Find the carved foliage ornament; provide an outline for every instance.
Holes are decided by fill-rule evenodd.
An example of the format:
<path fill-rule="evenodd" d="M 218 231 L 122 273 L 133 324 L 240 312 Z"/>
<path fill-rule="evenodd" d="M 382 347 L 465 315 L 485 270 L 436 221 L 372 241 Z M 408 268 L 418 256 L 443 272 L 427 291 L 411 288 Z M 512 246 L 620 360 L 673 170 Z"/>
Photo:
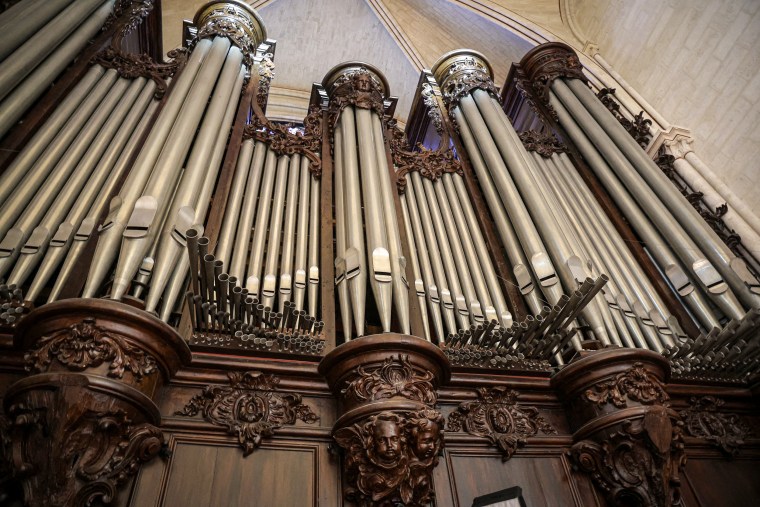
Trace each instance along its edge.
<path fill-rule="evenodd" d="M 345 450 L 344 465 L 346 484 L 344 491 L 346 499 L 362 506 L 387 506 L 403 504 L 407 507 L 428 505 L 433 496 L 431 474 L 443 446 L 444 419 L 438 411 L 426 408 L 418 411 L 381 412 L 351 426 L 339 429 L 335 433 L 336 442 Z"/>
<path fill-rule="evenodd" d="M 122 50 L 122 42 L 125 37 L 137 29 L 153 8 L 153 0 L 136 0 L 127 5 L 117 6 L 113 14 L 119 16 L 115 21 L 117 27 L 109 46 L 95 55 L 91 61 L 106 68 L 115 69 L 121 77 L 128 79 L 142 77 L 153 80 L 156 84 L 155 98 L 159 99 L 165 94 L 167 87 L 167 79 L 173 76 L 187 61 L 188 51 L 183 48 L 178 48 L 169 52 L 170 62 L 158 63 L 146 54 L 135 54 Z"/>
<path fill-rule="evenodd" d="M 196 36 L 191 45 L 194 46 L 200 39 L 216 36 L 226 37 L 243 52 L 245 64 L 250 68 L 258 45 L 256 38 L 260 31 L 249 13 L 239 6 L 226 2 L 211 10 L 204 12 Z"/>
<path fill-rule="evenodd" d="M 118 488 L 137 472 L 140 466 L 157 455 L 163 449 L 163 435 L 159 429 L 148 423 L 134 424 L 122 409 L 76 411 L 73 420 L 69 411 L 62 415 L 51 406 L 32 407 L 24 403 L 16 403 L 9 407 L 6 444 L 10 447 L 6 450 L 16 477 L 23 481 L 27 505 L 67 505 L 78 506 L 96 503 L 110 504 L 116 496 Z"/>
<path fill-rule="evenodd" d="M 544 133 L 530 130 L 519 133 L 519 137 L 527 151 L 533 151 L 545 158 L 550 158 L 552 154 L 556 153 L 567 152 L 567 147 L 559 141 L 550 132 Z"/>
<path fill-rule="evenodd" d="M 329 123 L 331 130 L 337 122 L 344 108 L 350 105 L 363 109 L 368 109 L 376 112 L 381 119 L 384 115 L 384 100 L 383 87 L 374 74 L 364 67 L 360 67 L 356 70 L 346 72 L 339 76 L 331 86 L 329 112 Z"/>
<path fill-rule="evenodd" d="M 435 129 L 439 134 L 443 134 L 443 121 L 439 105 L 435 98 L 435 91 L 431 83 L 425 82 L 422 87 L 421 95 L 424 105 L 428 108 L 427 115 L 431 120 Z"/>
<path fill-rule="evenodd" d="M 109 361 L 109 377 L 122 378 L 126 370 L 138 379 L 158 371 L 155 358 L 129 343 L 123 338 L 108 332 L 95 324 L 95 319 L 87 318 L 47 337 L 43 337 L 36 345 L 35 349 L 25 355 L 26 367 L 28 371 L 45 372 L 54 359 L 73 371 L 81 371 L 99 366 Z"/>
<path fill-rule="evenodd" d="M 627 406 L 627 400 L 637 401 L 643 404 L 659 404 L 666 405 L 670 398 L 665 391 L 663 383 L 653 374 L 644 368 L 643 363 L 637 362 L 629 369 L 616 375 L 611 379 L 597 384 L 591 389 L 587 390 L 584 394 L 585 399 L 598 405 L 603 405 L 609 402 L 619 409 Z"/>
<path fill-rule="evenodd" d="M 650 131 L 651 120 L 644 118 L 642 111 L 637 114 L 632 121 L 627 119 L 620 110 L 621 106 L 614 98 L 615 88 L 601 88 L 597 94 L 598 98 L 626 130 L 637 142 L 645 150 L 652 138 Z"/>
<path fill-rule="evenodd" d="M 523 406 L 518 406 L 516 401 L 518 393 L 503 386 L 477 388 L 478 400 L 461 403 L 457 409 L 449 415 L 448 424 L 448 431 L 465 431 L 470 434 L 486 438 L 501 451 L 503 461 L 510 459 L 518 447 L 525 445 L 528 437 L 534 436 L 540 431 L 546 434 L 557 434 L 556 430 L 540 415 L 537 407 Z"/>
<path fill-rule="evenodd" d="M 275 74 L 275 66 L 272 53 L 265 53 L 258 65 L 258 73 L 259 77 L 257 95 L 256 99 L 258 106 L 261 108 L 262 112 L 265 108 L 271 84 Z"/>
<path fill-rule="evenodd" d="M 270 121 L 259 110 L 252 116 L 251 123 L 245 126 L 243 134 L 244 139 L 253 139 L 266 143 L 271 151 L 279 155 L 288 155 L 299 154 L 308 158 L 310 162 L 309 167 L 312 177 L 321 178 L 321 159 L 319 155 L 322 137 L 322 111 L 317 107 L 312 107 L 309 113 L 305 118 L 303 131 L 298 130 L 291 124 L 276 124 Z"/>
<path fill-rule="evenodd" d="M 672 424 L 665 407 L 655 406 L 642 418 L 624 422 L 621 428 L 608 435 L 601 443 L 590 440 L 580 441 L 572 447 L 570 453 L 577 467 L 588 474 L 605 495 L 611 506 L 627 506 L 634 505 L 646 507 L 681 506 L 679 473 L 686 461 L 682 439 L 682 422 Z"/>
<path fill-rule="evenodd" d="M 192 416 L 201 413 L 205 420 L 215 425 L 225 427 L 230 435 L 236 435 L 245 457 L 249 455 L 261 444 L 262 438 L 273 436 L 275 430 L 285 425 L 295 425 L 296 419 L 311 424 L 319 419 L 309 406 L 302 403 L 302 398 L 299 394 L 277 392 L 278 377 L 253 371 L 243 373 L 229 372 L 230 386 L 207 386 L 201 393 L 194 396 L 181 411 L 177 411 L 175 415 Z"/>
<path fill-rule="evenodd" d="M 730 456 L 736 455 L 743 444 L 746 437 L 751 434 L 749 427 L 735 414 L 725 414 L 717 411 L 726 403 L 721 399 L 710 396 L 690 398 L 690 407 L 679 413 L 684 422 L 687 434 L 691 436 L 704 439 L 714 444 L 725 453 Z"/>
<path fill-rule="evenodd" d="M 349 382 L 342 392 L 346 399 L 361 402 L 372 401 L 400 397 L 430 405 L 434 405 L 438 399 L 432 383 L 433 373 L 416 369 L 411 365 L 407 355 L 389 356 L 379 367 L 367 368 L 359 365 L 356 369 L 356 378 Z"/>
<path fill-rule="evenodd" d="M 498 90 L 491 79 L 488 68 L 478 59 L 471 56 L 463 56 L 448 67 L 447 75 L 441 79 L 441 91 L 444 99 L 449 109 L 449 113 L 453 120 L 452 110 L 458 105 L 461 98 L 471 93 L 476 89 L 482 89 L 494 95 L 498 95 Z"/>
<path fill-rule="evenodd" d="M 409 146 L 403 131 L 397 127 L 394 121 L 389 121 L 390 145 L 393 162 L 396 169 L 397 183 L 397 189 L 400 194 L 404 194 L 407 184 L 406 175 L 411 171 L 417 171 L 422 176 L 436 182 L 444 173 L 456 173 L 463 176 L 462 165 L 448 146 L 443 146 L 437 150 L 430 150 L 418 144 L 418 151 L 412 150 Z"/>
<path fill-rule="evenodd" d="M 544 104 L 548 104 L 549 100 L 549 92 L 551 84 L 556 78 L 575 78 L 587 83 L 587 80 L 582 71 L 583 68 L 578 57 L 574 52 L 560 51 L 554 51 L 550 52 L 545 52 L 537 57 L 532 63 L 532 67 L 537 69 L 532 75 L 532 88 L 536 95 Z"/>

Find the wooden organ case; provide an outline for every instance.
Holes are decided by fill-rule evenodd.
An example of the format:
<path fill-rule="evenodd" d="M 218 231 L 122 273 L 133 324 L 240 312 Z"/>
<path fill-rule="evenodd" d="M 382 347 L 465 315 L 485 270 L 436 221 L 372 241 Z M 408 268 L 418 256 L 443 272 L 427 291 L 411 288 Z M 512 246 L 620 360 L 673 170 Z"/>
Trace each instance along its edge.
<path fill-rule="evenodd" d="M 160 3 L 152 0 L 50 1 L 7 33 L 0 76 L 0 279 L 0 385 L 3 393 L 1 505 L 246 506 L 471 506 L 475 498 L 518 485 L 526 505 L 671 506 L 753 505 L 760 496 L 758 383 L 760 344 L 758 264 L 735 237 L 712 228 L 696 198 L 673 177 L 666 155 L 653 160 L 646 155 L 647 120 L 623 116 L 610 90 L 590 90 L 574 50 L 558 42 L 539 45 L 514 66 L 500 91 L 487 60 L 475 50 L 453 51 L 422 73 L 405 131 L 392 120 L 396 102 L 381 71 L 366 62 L 341 62 L 313 86 L 308 115 L 300 126 L 272 122 L 265 114 L 276 49 L 256 11 L 240 1 L 213 1 L 198 9 L 185 46 L 160 57 Z M 0 18 L 23 14 L 24 1 L 12 5 Z"/>

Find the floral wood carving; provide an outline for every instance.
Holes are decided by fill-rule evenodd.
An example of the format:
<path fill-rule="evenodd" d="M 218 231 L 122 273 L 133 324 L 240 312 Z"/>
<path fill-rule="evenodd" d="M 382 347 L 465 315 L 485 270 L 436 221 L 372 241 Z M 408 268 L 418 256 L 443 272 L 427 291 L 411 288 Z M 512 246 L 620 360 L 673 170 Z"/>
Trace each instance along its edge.
<path fill-rule="evenodd" d="M 92 63 L 116 70 L 122 78 L 133 79 L 140 77 L 153 80 L 156 84 L 155 98 L 160 99 L 165 93 L 167 89 L 167 79 L 173 76 L 187 62 L 188 52 L 185 48 L 174 49 L 168 53 L 170 61 L 163 63 L 158 63 L 146 54 L 135 54 L 122 50 L 122 43 L 125 37 L 137 29 L 153 8 L 153 0 L 132 1 L 128 6 L 121 6 L 121 13 L 116 21 L 117 27 L 109 46 L 95 55 L 92 59 Z"/>
<path fill-rule="evenodd" d="M 443 134 L 443 121 L 439 105 L 435 98 L 435 91 L 433 87 L 430 83 L 425 82 L 422 87 L 421 95 L 424 105 L 428 108 L 427 115 L 431 120 L 435 129 L 439 134 Z"/>
<path fill-rule="evenodd" d="M 690 400 L 690 407 L 678 413 L 683 420 L 687 434 L 691 436 L 704 439 L 712 443 L 729 456 L 736 456 L 746 437 L 751 434 L 749 427 L 735 414 L 725 414 L 717 411 L 725 404 L 724 400 L 711 396 L 704 396 L 699 398 L 693 396 Z"/>
<path fill-rule="evenodd" d="M 408 507 L 428 505 L 433 496 L 431 474 L 443 446 L 444 419 L 438 411 L 426 408 L 415 412 L 403 411 L 394 412 L 388 411 L 379 413 L 351 426 L 339 429 L 335 433 L 335 440 L 345 452 L 343 465 L 346 481 L 344 492 L 346 499 L 360 506 L 394 506 L 400 503 Z"/>
<path fill-rule="evenodd" d="M 583 440 L 573 445 L 570 454 L 576 466 L 584 472 L 588 473 L 612 506 L 626 506 L 635 505 L 647 507 L 681 506 L 679 475 L 686 461 L 682 436 L 682 422 L 671 423 L 666 408 L 656 405 L 642 418 L 625 421 L 620 428 L 614 431 L 601 441 Z"/>
<path fill-rule="evenodd" d="M 421 402 L 428 405 L 435 405 L 437 398 L 436 392 L 431 382 L 434 377 L 432 373 L 413 368 L 407 355 L 400 355 L 387 357 L 380 366 L 372 369 L 361 366 L 356 367 L 356 377 L 341 392 L 347 399 L 362 402 L 386 399 L 399 396 L 407 399 Z"/>
<path fill-rule="evenodd" d="M 419 151 L 413 151 L 409 146 L 403 131 L 396 126 L 395 121 L 388 121 L 388 125 L 391 138 L 389 142 L 394 165 L 396 169 L 396 181 L 398 192 L 404 194 L 407 184 L 406 175 L 411 171 L 418 171 L 420 175 L 433 181 L 437 180 L 445 173 L 456 173 L 463 176 L 462 167 L 460 161 L 456 159 L 453 152 L 447 145 L 437 150 L 429 150 L 418 144 Z"/>
<path fill-rule="evenodd" d="M 276 392 L 279 377 L 254 371 L 244 372 L 229 372 L 230 386 L 207 386 L 201 393 L 194 396 L 181 411 L 177 411 L 175 415 L 192 416 L 201 413 L 205 420 L 218 426 L 226 427 L 229 435 L 236 435 L 245 457 L 250 455 L 260 444 L 264 437 L 272 437 L 275 430 L 285 425 L 294 425 L 298 419 L 310 425 L 320 419 L 308 405 L 302 403 L 302 397 L 297 394 Z"/>
<path fill-rule="evenodd" d="M 449 66 L 446 75 L 439 79 L 442 95 L 449 109 L 449 115 L 453 118 L 453 112 L 462 98 L 471 93 L 476 89 L 482 89 L 496 96 L 498 91 L 491 78 L 489 69 L 482 60 L 471 55 L 463 55 Z"/>
<path fill-rule="evenodd" d="M 572 50 L 568 51 L 561 51 L 543 52 L 531 62 L 531 66 L 534 70 L 531 74 L 531 86 L 536 95 L 543 103 L 548 104 L 551 84 L 556 78 L 575 78 L 587 83 L 587 80 L 582 71 L 583 68 L 578 57 Z"/>
<path fill-rule="evenodd" d="M 533 151 L 545 158 L 550 158 L 552 154 L 557 153 L 566 152 L 567 148 L 564 144 L 557 140 L 555 136 L 551 133 L 542 133 L 532 130 L 520 132 L 519 137 L 527 151 Z"/>
<path fill-rule="evenodd" d="M 123 409 L 74 411 L 74 418 L 70 420 L 68 413 L 62 415 L 52 406 L 32 406 L 25 403 L 15 403 L 8 409 L 9 421 L 6 429 L 9 446 L 8 453 L 15 475 L 24 485 L 26 503 L 31 506 L 52 505 L 80 506 L 98 504 L 109 504 L 115 499 L 119 487 L 137 472 L 140 466 L 155 457 L 163 447 L 163 435 L 159 429 L 148 423 L 134 424 Z"/>
<path fill-rule="evenodd" d="M 557 432 L 539 413 L 537 407 L 523 406 L 517 406 L 518 393 L 503 386 L 490 388 L 483 387 L 477 389 L 478 400 L 461 403 L 456 410 L 448 416 L 448 431 L 462 431 L 487 439 L 502 452 L 502 461 L 506 461 L 512 457 L 517 448 L 525 445 L 528 437 L 532 437 L 540 431 L 545 434 L 556 434 Z"/>
<path fill-rule="evenodd" d="M 25 355 L 26 367 L 28 371 L 45 372 L 54 359 L 74 372 L 97 367 L 106 362 L 110 362 L 108 376 L 116 378 L 122 378 L 126 370 L 139 379 L 158 371 L 155 358 L 136 347 L 131 345 L 123 338 L 109 333 L 104 329 L 96 325 L 94 319 L 88 318 L 40 340 L 35 349 Z"/>
<path fill-rule="evenodd" d="M 258 65 L 258 71 L 259 77 L 256 101 L 263 112 L 265 110 L 271 83 L 275 74 L 275 65 L 273 59 L 274 55 L 271 53 L 265 53 Z"/>
<path fill-rule="evenodd" d="M 305 118 L 303 132 L 289 124 L 276 124 L 268 120 L 261 111 L 254 111 L 250 124 L 244 126 L 243 138 L 256 140 L 267 143 L 269 149 L 279 155 L 288 155 L 299 154 L 308 158 L 310 162 L 309 168 L 313 177 L 317 178 L 321 177 L 321 159 L 319 155 L 322 139 L 322 111 L 317 107 L 312 107 L 309 113 Z"/>
<path fill-rule="evenodd" d="M 329 123 L 330 129 L 334 128 L 343 109 L 350 105 L 363 109 L 368 109 L 377 113 L 381 119 L 384 115 L 384 93 L 382 84 L 367 68 L 361 67 L 356 70 L 344 73 L 337 78 L 330 88 Z"/>
<path fill-rule="evenodd" d="M 215 8 L 204 12 L 201 20 L 195 20 L 199 24 L 196 36 L 190 46 L 194 46 L 200 39 L 216 36 L 226 37 L 243 52 L 245 64 L 250 68 L 259 43 L 264 37 L 261 29 L 246 10 L 239 6 L 231 3 L 219 3 Z"/>
<path fill-rule="evenodd" d="M 637 114 L 632 121 L 627 119 L 620 110 L 621 106 L 614 98 L 615 88 L 601 88 L 597 94 L 597 96 L 603 104 L 642 148 L 646 149 L 652 137 L 650 131 L 652 121 L 643 117 L 643 110 Z"/>
<path fill-rule="evenodd" d="M 623 408 L 627 406 L 627 400 L 633 400 L 645 404 L 659 404 L 666 405 L 670 398 L 665 391 L 663 383 L 653 374 L 646 370 L 641 362 L 636 362 L 632 367 L 625 371 L 616 375 L 613 379 L 599 383 L 584 393 L 584 397 L 589 401 L 601 406 L 609 402 L 618 408 Z"/>

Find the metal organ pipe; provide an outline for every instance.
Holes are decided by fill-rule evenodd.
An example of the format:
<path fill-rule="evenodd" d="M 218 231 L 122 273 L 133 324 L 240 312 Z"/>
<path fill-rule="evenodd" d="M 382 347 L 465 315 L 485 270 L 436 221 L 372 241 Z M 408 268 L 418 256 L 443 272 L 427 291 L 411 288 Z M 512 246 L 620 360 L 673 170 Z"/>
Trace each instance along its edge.
<path fill-rule="evenodd" d="M 228 275 L 236 277 L 241 281 L 245 280 L 245 269 L 254 217 L 259 215 L 255 213 L 257 198 L 263 175 L 265 171 L 264 166 L 266 160 L 267 167 L 274 164 L 274 153 L 268 151 L 267 145 L 260 141 L 246 140 L 241 149 L 238 161 L 238 171 L 249 172 L 245 187 L 245 191 L 239 216 L 234 215 L 230 218 L 237 218 L 237 226 L 231 262 Z M 251 148 L 253 148 L 253 157 L 251 161 Z"/>
<path fill-rule="evenodd" d="M 233 243 L 236 237 L 236 231 L 238 219 L 241 215 L 241 209 L 249 176 L 249 171 L 255 142 L 251 139 L 244 140 L 238 153 L 233 179 L 231 184 L 224 215 L 215 250 L 215 257 L 223 262 L 229 274 L 232 274 L 230 264 L 233 248 Z"/>
<path fill-rule="evenodd" d="M 318 312 L 318 293 L 320 277 L 319 270 L 319 257 L 320 203 L 320 196 L 321 180 L 318 178 L 311 178 L 310 194 L 309 227 L 308 260 L 309 269 L 308 276 L 308 313 L 312 316 L 316 316 Z"/>
<path fill-rule="evenodd" d="M 342 126 L 339 122 L 335 127 L 334 132 L 334 176 L 335 208 L 335 234 L 336 248 L 335 271 L 335 281 L 341 315 L 341 320 L 344 336 L 350 339 L 352 330 L 351 317 L 351 303 L 349 297 L 348 283 L 346 277 L 346 262 L 345 258 L 347 246 L 346 229 L 346 219 L 344 201 L 343 197 L 345 192 L 344 185 L 343 152 L 342 154 L 343 141 Z"/>
<path fill-rule="evenodd" d="M 430 323 L 427 310 L 427 301 L 425 287 L 425 283 L 422 275 L 419 261 L 417 257 L 417 251 L 415 239 L 410 219 L 405 195 L 402 195 L 400 200 L 410 252 L 410 260 L 412 265 L 413 281 L 416 293 L 418 298 L 424 336 L 427 341 L 431 341 L 431 334 Z M 436 330 L 442 341 L 442 331 Z"/>
<path fill-rule="evenodd" d="M 309 229 L 311 221 L 309 205 L 312 179 L 309 167 L 309 159 L 304 156 L 301 160 L 297 221 L 296 242 L 293 288 L 293 300 L 295 304 L 295 310 L 302 311 L 308 280 L 307 250 L 310 244 Z M 318 247 L 318 240 L 313 236 L 310 241 Z M 339 151 L 339 145 L 336 140 L 335 150 Z M 335 178 L 339 177 L 336 169 Z"/>
<path fill-rule="evenodd" d="M 289 167 L 294 163 L 289 155 L 281 155 L 278 161 L 275 187 L 272 202 L 271 218 L 269 224 L 269 233 L 263 281 L 260 288 L 261 300 L 265 307 L 274 308 L 274 302 L 277 283 L 276 268 L 280 252 L 282 233 L 282 223 L 285 209 L 285 198 L 289 176 Z M 266 223 L 262 228 L 266 229 Z"/>
<path fill-rule="evenodd" d="M 3 59 L 11 53 L 74 0 L 28 0 L 12 5 L 0 15 L 0 31 L 3 35 L 0 45 L 0 59 Z"/>
<path fill-rule="evenodd" d="M 253 295 L 259 296 L 261 286 L 261 272 L 262 268 L 266 233 L 270 217 L 272 193 L 274 188 L 276 174 L 287 167 L 287 159 L 281 156 L 278 161 L 276 154 L 271 150 L 267 152 L 262 183 L 258 199 L 258 206 L 256 214 L 256 225 L 253 236 L 245 284 L 245 288 Z"/>

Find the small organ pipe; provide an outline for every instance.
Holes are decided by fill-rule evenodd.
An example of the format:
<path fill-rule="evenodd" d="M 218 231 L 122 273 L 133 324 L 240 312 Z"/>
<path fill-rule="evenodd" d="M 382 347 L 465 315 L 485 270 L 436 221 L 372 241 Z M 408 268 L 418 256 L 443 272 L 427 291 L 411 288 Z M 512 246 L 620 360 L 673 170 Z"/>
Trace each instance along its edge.
<path fill-rule="evenodd" d="M 293 288 L 293 257 L 296 238 L 295 239 L 296 216 L 298 204 L 299 178 L 301 162 L 301 157 L 298 153 L 291 156 L 288 180 L 289 183 L 285 200 L 286 211 L 283 228 L 283 239 L 282 254 L 280 263 L 279 304 L 279 311 L 283 313 L 285 308 L 284 304 L 291 299 Z"/>
<path fill-rule="evenodd" d="M 258 195 L 258 205 L 247 273 L 245 288 L 253 295 L 259 296 L 261 285 L 261 274 L 263 259 L 265 238 L 270 216 L 272 194 L 274 187 L 276 174 L 286 166 L 287 162 L 283 157 L 278 160 L 274 152 L 268 151 L 266 157 L 264 172 L 260 193 Z"/>
<path fill-rule="evenodd" d="M 311 184 L 310 206 L 309 219 L 309 237 L 308 260 L 309 265 L 308 288 L 308 302 L 309 314 L 316 317 L 318 313 L 318 297 L 320 276 L 319 271 L 319 241 L 320 219 L 319 207 L 320 199 L 320 179 L 313 178 Z"/>
<path fill-rule="evenodd" d="M 265 172 L 270 172 L 269 166 L 275 166 L 275 154 L 268 151 L 267 145 L 260 141 L 245 141 L 238 161 L 240 168 L 248 173 L 242 205 L 237 221 L 237 228 L 229 271 L 229 275 L 245 281 L 246 265 L 254 218 L 258 216 L 255 212 L 259 190 L 262 181 L 262 177 Z M 251 147 L 254 151 L 251 159 Z M 265 159 L 267 165 L 265 169 Z"/>
<path fill-rule="evenodd" d="M 254 144 L 253 140 L 248 139 L 243 142 L 239 151 L 229 195 L 226 204 L 225 211 L 215 250 L 215 256 L 223 262 L 228 272 L 231 272 L 230 263 L 237 231 L 238 219 L 241 215 L 241 209 L 249 174 L 249 170 Z"/>
<path fill-rule="evenodd" d="M 269 231 L 263 282 L 260 290 L 262 303 L 267 307 L 274 308 L 274 300 L 276 293 L 277 279 L 276 275 L 277 263 L 279 259 L 282 234 L 282 224 L 285 208 L 285 198 L 289 176 L 289 168 L 294 162 L 289 155 L 281 155 L 278 161 L 276 179 Z"/>
<path fill-rule="evenodd" d="M 351 308 L 349 296 L 348 283 L 346 279 L 346 265 L 345 261 L 346 247 L 346 219 L 344 205 L 344 198 L 345 193 L 344 184 L 343 156 L 342 152 L 343 142 L 342 126 L 339 122 L 335 127 L 334 132 L 334 182 L 335 208 L 335 233 L 336 249 L 335 270 L 336 278 L 335 282 L 338 296 L 344 338 L 348 340 L 352 337 Z M 301 219 L 306 220 L 305 216 Z"/>
<path fill-rule="evenodd" d="M 311 174 L 309 168 L 309 159 L 304 156 L 301 160 L 298 207 L 294 277 L 294 294 L 295 310 L 302 310 L 308 281 L 307 249 L 309 244 L 309 222 L 310 208 Z M 340 145 L 336 140 L 335 145 L 336 152 L 340 149 Z M 335 179 L 339 173 L 335 170 Z"/>
<path fill-rule="evenodd" d="M 418 298 L 424 336 L 427 341 L 431 341 L 431 332 L 427 309 L 427 302 L 425 286 L 418 258 L 418 251 L 416 246 L 415 235 L 413 231 L 409 215 L 408 207 L 406 201 L 406 195 L 402 195 L 400 200 L 410 253 L 410 259 L 414 278 L 413 283 Z M 440 316 L 438 316 L 438 325 L 440 328 Z M 442 332 L 438 336 L 442 336 Z"/>

